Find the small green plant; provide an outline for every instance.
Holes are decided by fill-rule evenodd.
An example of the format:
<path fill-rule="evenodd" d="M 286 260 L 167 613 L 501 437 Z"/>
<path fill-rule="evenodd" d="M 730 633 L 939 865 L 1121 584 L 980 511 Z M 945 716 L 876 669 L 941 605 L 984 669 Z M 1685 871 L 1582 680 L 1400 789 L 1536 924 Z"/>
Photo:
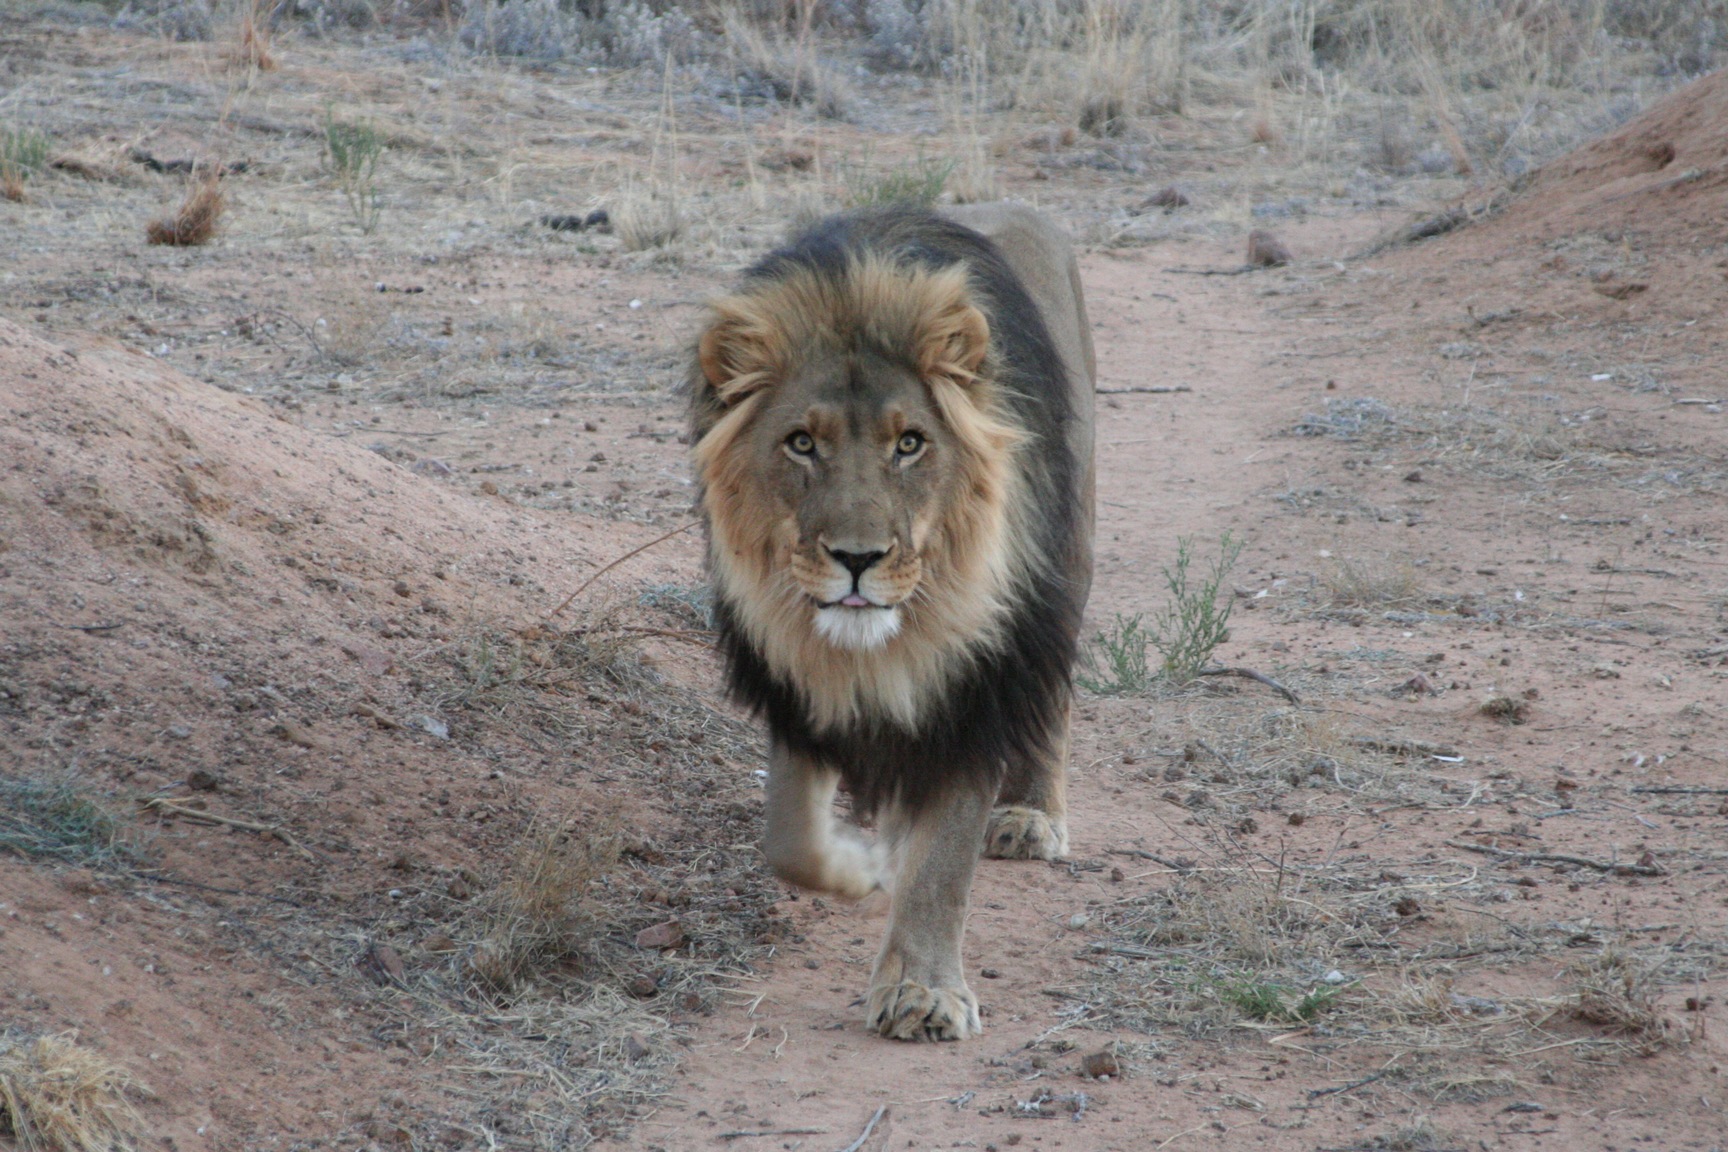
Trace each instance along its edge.
<path fill-rule="evenodd" d="M 72 774 L 52 777 L 0 776 L 0 851 L 8 850 L 30 858 L 53 858 L 84 865 L 124 864 L 139 857 L 138 843 L 124 815 L 95 795 Z"/>
<path fill-rule="evenodd" d="M 886 206 L 893 204 L 910 204 L 927 207 L 934 204 L 941 195 L 956 167 L 953 161 L 938 162 L 921 157 L 913 165 L 881 174 L 871 174 L 860 168 L 847 177 L 848 203 L 854 207 Z"/>
<path fill-rule="evenodd" d="M 326 151 L 332 171 L 363 234 L 370 235 L 377 226 L 382 206 L 382 196 L 378 186 L 377 164 L 384 150 L 384 137 L 367 121 L 339 121 L 327 110 L 324 123 Z"/>
<path fill-rule="evenodd" d="M 27 179 L 41 171 L 46 166 L 50 148 L 48 136 L 32 129 L 0 127 L 0 194 L 9 200 L 20 201 L 24 199 L 24 184 Z"/>
<path fill-rule="evenodd" d="M 1292 989 L 1270 982 L 1252 981 L 1225 987 L 1219 991 L 1222 998 L 1248 1018 L 1259 1021 L 1293 1023 L 1309 1022 L 1331 1007 L 1338 998 L 1339 989 L 1334 987 L 1316 988 L 1299 995 Z"/>
<path fill-rule="evenodd" d="M 1081 656 L 1082 671 L 1076 675 L 1076 681 L 1088 691 L 1103 695 L 1126 695 L 1144 691 L 1154 678 L 1147 655 L 1150 638 L 1142 625 L 1142 615 L 1125 616 L 1118 613 L 1110 627 L 1097 635 Z"/>
<path fill-rule="evenodd" d="M 1164 658 L 1161 675 L 1176 685 L 1190 684 L 1210 661 L 1217 647 L 1229 639 L 1228 623 L 1233 603 L 1229 591 L 1219 598 L 1229 572 L 1240 555 L 1243 544 L 1226 529 L 1220 540 L 1219 551 L 1203 578 L 1191 578 L 1195 550 L 1192 538 L 1178 538 L 1175 566 L 1163 568 L 1169 595 L 1167 603 L 1154 615 L 1149 629 L 1152 643 Z"/>
<path fill-rule="evenodd" d="M 1101 694 L 1118 695 L 1142 692 L 1158 678 L 1178 687 L 1192 683 L 1229 635 L 1228 623 L 1232 606 L 1228 592 L 1219 597 L 1227 576 L 1240 554 L 1243 545 L 1227 530 L 1220 540 L 1219 553 L 1202 577 L 1191 575 L 1195 550 L 1191 538 L 1179 538 L 1175 563 L 1163 572 L 1170 599 L 1147 622 L 1142 615 L 1117 615 L 1109 630 L 1097 634 L 1081 656 L 1082 670 L 1075 679 L 1086 690 Z M 1148 647 L 1158 650 L 1163 664 L 1154 672 L 1147 657 Z"/>

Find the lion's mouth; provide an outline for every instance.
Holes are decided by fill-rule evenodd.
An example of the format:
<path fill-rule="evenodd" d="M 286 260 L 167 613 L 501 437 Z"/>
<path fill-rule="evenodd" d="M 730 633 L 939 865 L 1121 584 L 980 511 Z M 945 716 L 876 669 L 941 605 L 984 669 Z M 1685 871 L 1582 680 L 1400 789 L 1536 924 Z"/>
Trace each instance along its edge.
<path fill-rule="evenodd" d="M 860 593 L 854 591 L 837 600 L 825 602 L 817 600 L 818 608 L 825 609 L 840 607 L 858 609 L 873 609 L 886 610 L 893 606 L 873 602 Z"/>

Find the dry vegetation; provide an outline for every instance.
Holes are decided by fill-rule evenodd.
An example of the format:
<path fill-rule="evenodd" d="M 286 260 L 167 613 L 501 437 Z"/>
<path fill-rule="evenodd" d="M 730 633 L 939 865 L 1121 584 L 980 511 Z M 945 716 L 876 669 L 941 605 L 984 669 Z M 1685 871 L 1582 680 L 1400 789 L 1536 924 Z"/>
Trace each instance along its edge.
<path fill-rule="evenodd" d="M 0 1033 L 0 1136 L 10 1137 L 23 1152 L 127 1152 L 143 1124 L 129 1097 L 141 1091 L 130 1074 L 79 1043 L 75 1034 L 28 1036 Z"/>

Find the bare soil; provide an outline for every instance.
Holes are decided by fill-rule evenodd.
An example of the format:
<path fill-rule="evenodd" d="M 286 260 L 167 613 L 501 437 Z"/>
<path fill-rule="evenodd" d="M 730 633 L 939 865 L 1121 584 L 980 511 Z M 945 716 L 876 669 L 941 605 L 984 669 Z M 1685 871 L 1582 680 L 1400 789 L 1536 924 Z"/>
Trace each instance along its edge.
<path fill-rule="evenodd" d="M 139 1078 L 145 1148 L 845 1148 L 882 1112 L 863 1148 L 1594 1148 L 1719 1146 L 1728 873 L 1728 510 L 1724 415 L 1724 77 L 1712 76 L 1496 198 L 1497 210 L 1434 240 L 1364 252 L 1403 216 L 1340 200 L 1277 226 L 1294 263 L 1245 275 L 1196 275 L 1240 266 L 1245 231 L 1205 227 L 1151 246 L 1094 246 L 1081 261 L 1100 364 L 1098 571 L 1091 626 L 1159 607 L 1178 539 L 1209 556 L 1226 529 L 1243 541 L 1223 662 L 1274 677 L 1300 704 L 1242 677 L 1081 702 L 1072 787 L 1073 858 L 1051 866 L 984 862 L 967 949 L 988 1032 L 967 1045 L 893 1045 L 863 1032 L 860 1007 L 882 915 L 783 889 L 755 860 L 760 740 L 715 694 L 694 532 L 673 533 L 553 612 L 604 565 L 689 521 L 675 367 L 698 310 L 770 227 L 662 259 L 516 224 L 429 177 L 378 240 L 342 234 L 303 135 L 253 132 L 263 168 L 228 180 L 239 209 L 210 249 L 146 250 L 142 223 L 176 186 L 128 167 L 110 139 L 111 184 L 62 171 L 0 209 L 9 251 L 0 326 L 0 751 L 8 778 L 69 780 L 125 817 L 129 839 L 113 853 L 0 857 L 0 1028 L 33 1033 L 68 1030 Z M 486 941 L 483 908 L 538 820 L 591 839 L 622 828 L 620 860 L 582 900 L 583 943 L 526 987 L 488 996 L 464 965 Z M 42 25 L 12 34 L 47 61 L 44 86 L 110 69 L 186 68 L 191 48 Z M 1039 198 L 1080 232 L 1145 190 L 1094 171 L 1004 162 L 1008 191 Z M 292 125 L 330 74 L 386 82 L 334 48 L 306 46 L 258 101 Z M 814 124 L 787 113 L 765 132 L 906 147 L 894 127 Z M 541 159 L 573 164 L 616 140 L 548 134 Z M 149 147 L 197 151 L 197 120 L 164 113 Z M 572 87 L 506 75 L 498 100 Z M 728 177 L 696 138 L 691 168 L 723 190 Z M 1447 184 L 1399 191 L 1440 211 Z M 625 86 L 614 118 L 651 102 Z"/>

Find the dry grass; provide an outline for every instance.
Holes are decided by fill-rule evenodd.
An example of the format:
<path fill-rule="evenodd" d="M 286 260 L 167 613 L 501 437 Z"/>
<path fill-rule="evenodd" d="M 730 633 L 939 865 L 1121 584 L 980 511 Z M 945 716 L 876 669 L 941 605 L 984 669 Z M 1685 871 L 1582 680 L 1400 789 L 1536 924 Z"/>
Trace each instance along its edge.
<path fill-rule="evenodd" d="M 142 1123 L 128 1096 L 139 1090 L 129 1073 L 77 1042 L 76 1033 L 32 1037 L 0 1036 L 0 1136 L 10 1137 L 23 1152 L 121 1152 L 133 1148 Z"/>
<path fill-rule="evenodd" d="M 268 24 L 268 13 L 272 6 L 267 0 L 241 0 L 237 32 L 238 46 L 236 56 L 240 64 L 260 72 L 274 72 L 279 65 L 271 48 L 271 39 Z"/>
<path fill-rule="evenodd" d="M 1319 589 L 1324 608 L 1380 610 L 1418 607 L 1424 603 L 1427 595 L 1418 572 L 1408 557 L 1389 556 L 1369 559 L 1332 558 L 1319 575 Z"/>
<path fill-rule="evenodd" d="M 1575 1019 L 1604 1028 L 1637 1044 L 1642 1051 L 1654 1051 L 1673 1040 L 1671 1023 L 1659 1008 L 1654 966 L 1615 947 L 1595 956 L 1567 967 L 1568 986 L 1566 1011 Z"/>
<path fill-rule="evenodd" d="M 615 814 L 592 815 L 584 822 L 541 814 L 525 831 L 513 860 L 475 908 L 473 935 L 477 941 L 466 961 L 467 974 L 486 994 L 511 997 L 536 975 L 551 968 L 579 962 L 601 920 L 594 902 L 593 890 L 618 864 L 623 841 Z"/>
<path fill-rule="evenodd" d="M 220 189 L 219 165 L 193 186 L 173 215 L 151 221 L 146 230 L 147 239 L 152 245 L 199 246 L 206 244 L 215 236 L 218 223 L 225 209 L 225 197 Z"/>

